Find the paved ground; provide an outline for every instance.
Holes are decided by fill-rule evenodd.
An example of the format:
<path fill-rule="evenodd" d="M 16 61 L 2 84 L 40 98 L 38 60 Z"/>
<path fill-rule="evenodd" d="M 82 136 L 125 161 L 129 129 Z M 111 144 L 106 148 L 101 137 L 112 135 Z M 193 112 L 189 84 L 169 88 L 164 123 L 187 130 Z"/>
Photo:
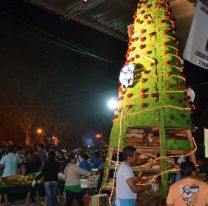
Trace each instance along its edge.
<path fill-rule="evenodd" d="M 45 201 L 44 200 L 40 200 L 40 201 L 33 202 L 29 202 L 27 205 L 23 202 L 25 201 L 20 201 L 13 203 L 9 203 L 9 206 L 46 206 L 45 203 Z M 64 205 L 63 200 L 63 198 L 60 202 L 60 206 Z M 0 206 L 4 205 L 2 204 L 0 204 Z"/>
<path fill-rule="evenodd" d="M 14 203 L 9 203 L 9 206 L 44 206 L 44 202 L 40 202 L 32 203 L 33 202 L 26 204 L 28 205 L 24 204 L 24 202 L 23 201 L 19 201 Z"/>
<path fill-rule="evenodd" d="M 30 203 L 26 205 L 29 206 L 44 206 L 44 203 L 40 204 L 42 203 Z M 9 204 L 9 206 L 27 206 L 23 203 L 22 203 L 18 202 L 20 203 L 16 202 L 18 203 Z"/>

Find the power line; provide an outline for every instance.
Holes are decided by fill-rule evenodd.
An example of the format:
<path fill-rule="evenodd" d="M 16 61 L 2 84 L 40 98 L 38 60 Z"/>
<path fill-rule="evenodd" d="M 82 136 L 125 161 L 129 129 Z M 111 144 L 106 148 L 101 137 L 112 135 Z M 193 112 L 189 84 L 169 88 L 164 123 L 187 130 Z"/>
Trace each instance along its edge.
<path fill-rule="evenodd" d="M 190 85 L 190 87 L 197 87 L 208 84 L 208 80 L 207 82 L 200 83 L 198 84 Z"/>
<path fill-rule="evenodd" d="M 80 69 L 77 67 L 71 65 L 67 65 L 62 62 L 60 62 L 58 63 L 66 67 L 67 68 L 69 68 L 73 70 L 79 71 L 83 73 L 88 74 L 86 75 L 94 78 L 100 79 L 113 84 L 118 85 L 118 82 L 102 77 L 91 73 Z M 49 59 L 50 59 L 50 61 L 56 62 L 53 58 L 45 53 L 39 52 L 37 50 L 33 50 L 32 48 L 32 50 L 28 47 L 21 46 L 17 44 L 9 42 L 11 43 L 9 44 L 12 44 L 16 46 L 14 47 L 18 47 L 22 49 L 26 49 L 26 50 L 31 52 L 34 53 L 39 54 L 37 55 L 43 56 Z M 8 31 L 8 25 L 5 25 L 0 22 L 1 26 L 3 26 L 5 30 L 6 28 Z M 22 37 L 24 36 L 20 37 L 20 38 L 24 38 Z"/>
<path fill-rule="evenodd" d="M 66 49 L 68 49 L 74 52 L 85 55 L 92 58 L 96 58 L 98 60 L 104 61 L 104 62 L 112 64 L 115 64 L 115 62 L 113 62 L 110 60 L 106 58 L 101 56 L 95 51 L 79 45 L 74 43 L 74 42 L 67 41 L 67 42 L 62 39 L 58 38 L 58 37 L 48 33 L 42 30 L 30 25 L 27 23 L 5 12 L 2 12 L 1 10 L 0 14 L 18 22 L 18 23 L 22 24 L 27 27 L 28 27 L 34 31 L 39 33 L 47 37 L 51 40 L 57 45 Z"/>
<path fill-rule="evenodd" d="M 35 73 L 31 71 L 30 70 L 30 75 L 32 73 L 32 77 L 38 79 L 42 79 L 42 81 L 49 81 L 54 82 L 58 84 L 62 83 L 62 85 L 74 87 L 80 91 L 86 92 L 97 96 L 97 95 L 110 98 L 113 95 L 108 95 L 101 92 L 99 92 L 85 88 L 81 87 L 79 87 L 76 85 L 72 83 L 65 82 L 61 82 L 58 80 L 53 79 L 41 76 L 37 77 L 37 76 L 33 74 Z M 72 105 L 72 102 L 71 102 L 67 104 L 61 104 L 49 106 L 35 105 L 22 105 L 22 107 L 26 107 L 41 108 L 56 107 L 60 107 L 70 105 Z M 4 105 L 0 105 L 0 107 L 5 108 L 10 108 L 8 107 L 16 108 L 18 107 L 14 105 L 2 104 Z M 97 78 L 102 79 L 109 82 L 116 84 L 119 84 L 110 80 L 100 77 L 101 76 L 91 75 Z M 68 68 L 69 67 L 73 67 L 71 68 L 76 69 L 76 67 L 70 66 L 63 64 L 65 66 Z M 49 56 L 45 55 L 46 57 L 51 59 L 52 60 L 54 59 Z M 29 51 L 31 51 L 28 47 L 25 48 Z M 43 55 L 42 53 L 36 52 L 37 53 L 41 55 Z M 33 53 L 35 51 L 33 50 L 32 50 Z M 14 44 L 15 46 L 18 44 Z M 18 45 L 20 48 L 22 47 Z M 86 73 L 89 74 L 87 71 Z M 77 103 L 76 101 L 75 104 Z M 86 72 L 82 72 L 84 73 Z M 80 101 L 79 103 L 81 103 Z"/>
<path fill-rule="evenodd" d="M 67 45 L 67 42 L 63 41 L 52 35 L 40 30 L 29 25 L 14 17 L 4 13 L 5 12 L 0 12 L 0 14 L 2 14 L 14 19 L 23 24 L 24 24 L 29 27 L 32 27 L 33 30 L 40 33 L 45 35 L 50 38 L 54 39 L 58 41 L 61 41 L 61 43 L 66 43 Z M 92 74 L 88 72 L 83 71 L 79 69 L 78 68 L 71 65 L 69 65 L 63 64 L 61 61 L 61 64 L 67 67 L 72 69 L 82 71 L 80 72 L 85 73 L 92 77 L 93 77 L 104 80 L 105 81 L 118 85 L 118 82 L 116 82 L 106 78 L 98 76 L 99 75 Z M 200 83 L 198 84 L 190 85 L 190 87 L 197 87 L 202 86 L 208 84 L 208 80 L 207 82 Z M 54 59 L 44 53 L 40 53 L 36 51 L 32 50 L 32 52 L 34 52 L 46 57 L 54 61 Z M 100 94 L 101 93 L 97 92 L 83 88 L 80 88 L 80 90 L 81 90 L 92 93 L 96 94 Z M 85 52 L 85 51 L 81 49 L 80 52 L 83 54 L 88 54 L 86 53 L 82 53 Z M 75 46 L 78 50 L 82 47 L 79 46 L 79 47 Z M 73 84 L 65 83 L 68 85 L 73 86 Z M 2 26 L 6 26 L 4 25 L 1 23 Z M 49 80 L 52 81 L 57 81 L 55 80 Z M 27 48 L 26 48 L 26 49 L 30 50 Z M 85 47 L 84 49 L 86 49 Z M 37 39 L 37 36 L 36 37 Z"/>

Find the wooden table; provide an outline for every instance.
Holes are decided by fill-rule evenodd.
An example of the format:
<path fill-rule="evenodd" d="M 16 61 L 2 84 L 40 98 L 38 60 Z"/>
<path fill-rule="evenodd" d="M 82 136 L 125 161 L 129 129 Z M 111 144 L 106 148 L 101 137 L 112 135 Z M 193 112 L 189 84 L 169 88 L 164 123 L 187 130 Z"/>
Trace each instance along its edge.
<path fill-rule="evenodd" d="M 24 199 L 24 204 L 27 205 L 28 205 L 31 194 L 37 192 L 35 191 L 40 191 L 43 186 L 43 184 L 37 184 L 37 186 L 33 188 L 32 188 L 31 184 L 4 184 L 0 185 L 0 205 L 3 201 L 4 206 L 8 206 L 10 198 L 15 200 L 18 199 Z"/>

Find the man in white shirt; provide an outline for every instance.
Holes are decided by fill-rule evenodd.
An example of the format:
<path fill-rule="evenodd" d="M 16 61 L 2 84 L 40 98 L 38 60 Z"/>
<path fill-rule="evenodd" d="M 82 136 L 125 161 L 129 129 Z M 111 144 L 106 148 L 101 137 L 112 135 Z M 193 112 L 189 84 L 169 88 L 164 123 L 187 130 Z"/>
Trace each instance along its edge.
<path fill-rule="evenodd" d="M 13 153 L 13 149 L 12 147 L 8 147 L 8 154 L 2 157 L 0 161 L 0 169 L 4 168 L 2 177 L 8 177 L 6 176 L 16 175 L 17 173 L 17 167 L 22 161 L 20 157 L 17 157 L 17 155 Z"/>
<path fill-rule="evenodd" d="M 137 182 L 132 169 L 131 166 L 135 161 L 136 159 L 136 148 L 130 146 L 123 148 L 123 158 L 124 160 L 119 167 L 117 171 L 116 178 L 116 206 L 134 206 L 136 205 L 137 193 L 140 192 L 147 190 L 145 189 L 150 189 L 152 188 L 151 184 L 143 185 L 137 185 L 136 182 Z"/>

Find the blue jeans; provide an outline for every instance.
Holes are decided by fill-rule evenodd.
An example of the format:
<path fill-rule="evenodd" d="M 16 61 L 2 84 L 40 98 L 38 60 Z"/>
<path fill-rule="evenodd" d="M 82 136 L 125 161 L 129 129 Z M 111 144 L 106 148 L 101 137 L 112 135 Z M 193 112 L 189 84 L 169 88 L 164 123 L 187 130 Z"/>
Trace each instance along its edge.
<path fill-rule="evenodd" d="M 116 202 L 116 206 L 136 206 L 136 199 L 121 199 L 117 198 L 115 202 Z"/>
<path fill-rule="evenodd" d="M 54 181 L 48 181 L 44 183 L 44 186 L 48 202 L 48 206 L 57 206 L 59 205 L 57 199 L 56 194 L 58 186 L 58 182 Z"/>

